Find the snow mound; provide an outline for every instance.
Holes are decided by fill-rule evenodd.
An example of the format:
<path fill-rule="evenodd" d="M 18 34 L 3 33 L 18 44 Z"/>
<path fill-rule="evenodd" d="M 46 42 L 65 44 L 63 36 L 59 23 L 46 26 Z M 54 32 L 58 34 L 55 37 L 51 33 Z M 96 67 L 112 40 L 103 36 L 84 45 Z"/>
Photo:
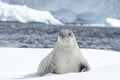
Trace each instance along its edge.
<path fill-rule="evenodd" d="M 41 11 L 30 8 L 24 5 L 25 6 L 16 5 L 12 5 L 5 3 L 4 3 L 0 1 L 0 20 L 3 21 L 17 21 L 25 23 L 30 22 L 37 22 L 45 24 L 46 24 L 50 25 L 48 24 L 56 25 L 63 25 L 60 21 L 56 20 L 51 14 L 50 12 L 46 11 Z"/>
<path fill-rule="evenodd" d="M 0 48 L 0 80 L 35 80 L 39 80 L 37 79 L 44 80 L 120 80 L 119 73 L 120 75 L 120 52 L 110 51 L 101 50 L 89 49 L 81 49 L 81 51 L 83 55 L 88 61 L 91 67 L 91 71 L 80 73 L 76 73 L 58 74 L 53 74 L 49 73 L 42 77 L 40 77 L 35 73 L 37 69 L 37 67 L 39 63 L 52 49 L 47 49 L 39 48 L 41 49 L 25 48 Z"/>
<path fill-rule="evenodd" d="M 112 18 L 108 18 L 107 17 L 106 22 L 113 26 L 120 27 L 120 20 L 118 19 Z"/>

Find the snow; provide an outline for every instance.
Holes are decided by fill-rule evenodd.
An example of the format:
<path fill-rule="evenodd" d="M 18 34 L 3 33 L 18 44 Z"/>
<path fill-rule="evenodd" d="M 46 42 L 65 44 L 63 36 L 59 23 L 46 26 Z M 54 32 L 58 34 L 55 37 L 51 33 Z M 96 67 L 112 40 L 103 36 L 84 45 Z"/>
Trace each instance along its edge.
<path fill-rule="evenodd" d="M 91 67 L 91 70 L 87 72 L 80 73 L 76 73 L 58 74 L 54 74 L 50 73 L 45 75 L 46 76 L 40 77 L 36 74 L 37 67 L 39 63 L 52 49 L 53 48 L 42 48 L 38 49 L 32 48 L 0 48 L 0 80 L 35 80 L 70 80 L 120 80 L 120 75 L 119 77 L 120 71 L 120 52 L 112 51 L 103 50 L 89 49 L 81 49 L 81 51 L 83 55 L 87 60 Z"/>
<path fill-rule="evenodd" d="M 112 18 L 108 18 L 107 17 L 106 22 L 113 26 L 120 27 L 120 20 L 118 19 Z"/>
<path fill-rule="evenodd" d="M 12 5 L 5 3 L 4 4 L 1 0 L 0 2 L 0 20 L 3 21 L 19 21 L 24 23 L 29 22 L 37 22 L 45 24 L 46 24 L 50 25 L 48 24 L 56 25 L 63 25 L 63 24 L 52 16 L 50 12 L 46 11 L 41 11 L 30 8 L 24 5 L 23 6 L 17 5 Z"/>

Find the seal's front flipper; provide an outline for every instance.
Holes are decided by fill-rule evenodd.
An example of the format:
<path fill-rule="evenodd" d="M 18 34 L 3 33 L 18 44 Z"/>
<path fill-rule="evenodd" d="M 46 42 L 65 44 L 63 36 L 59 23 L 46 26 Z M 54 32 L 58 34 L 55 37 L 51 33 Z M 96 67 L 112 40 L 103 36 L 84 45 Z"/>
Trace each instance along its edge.
<path fill-rule="evenodd" d="M 79 68 L 79 72 L 83 72 L 91 70 L 90 69 L 89 65 L 86 63 L 87 64 L 83 63 L 85 64 L 81 64 Z"/>

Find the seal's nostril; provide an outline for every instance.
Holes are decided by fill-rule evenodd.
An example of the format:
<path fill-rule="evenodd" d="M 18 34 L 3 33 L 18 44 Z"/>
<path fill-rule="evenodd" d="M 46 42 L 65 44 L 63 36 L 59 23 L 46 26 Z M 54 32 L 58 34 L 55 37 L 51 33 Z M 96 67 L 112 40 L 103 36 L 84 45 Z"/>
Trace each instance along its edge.
<path fill-rule="evenodd" d="M 59 35 L 60 37 L 62 34 L 62 32 L 60 32 Z"/>
<path fill-rule="evenodd" d="M 64 37 L 65 37 L 65 35 L 62 31 L 61 33 L 60 31 L 59 36 Z"/>

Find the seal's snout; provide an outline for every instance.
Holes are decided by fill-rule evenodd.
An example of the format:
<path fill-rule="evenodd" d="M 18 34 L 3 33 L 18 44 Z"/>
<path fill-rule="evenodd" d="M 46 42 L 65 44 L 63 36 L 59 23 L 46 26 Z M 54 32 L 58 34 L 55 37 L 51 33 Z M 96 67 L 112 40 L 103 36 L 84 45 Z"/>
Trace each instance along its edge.
<path fill-rule="evenodd" d="M 59 36 L 64 37 L 65 37 L 65 33 L 63 32 L 61 32 L 60 31 Z"/>

